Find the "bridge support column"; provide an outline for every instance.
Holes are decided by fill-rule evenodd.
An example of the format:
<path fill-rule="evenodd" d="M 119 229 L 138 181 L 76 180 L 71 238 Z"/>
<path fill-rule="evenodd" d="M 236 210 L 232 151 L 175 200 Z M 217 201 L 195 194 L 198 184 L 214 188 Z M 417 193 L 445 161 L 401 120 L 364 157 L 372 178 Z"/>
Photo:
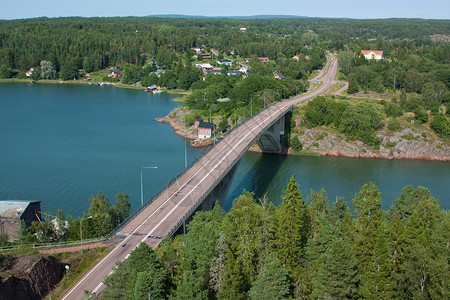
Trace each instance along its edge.
<path fill-rule="evenodd" d="M 213 209 L 217 200 L 221 207 L 223 207 L 226 199 L 233 179 L 239 163 L 239 161 L 225 176 L 217 186 L 213 190 L 204 200 L 200 206 L 198 210 L 207 211 Z"/>
<path fill-rule="evenodd" d="M 285 133 L 285 117 L 284 115 L 279 119 L 270 127 L 258 138 L 257 143 L 259 147 L 263 153 L 280 153 L 282 150 L 281 138 Z"/>

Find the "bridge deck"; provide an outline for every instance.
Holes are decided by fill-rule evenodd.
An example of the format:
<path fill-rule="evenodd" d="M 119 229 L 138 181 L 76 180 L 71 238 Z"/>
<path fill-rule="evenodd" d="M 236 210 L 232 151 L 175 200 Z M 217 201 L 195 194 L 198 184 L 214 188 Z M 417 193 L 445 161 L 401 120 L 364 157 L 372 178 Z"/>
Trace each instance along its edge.
<path fill-rule="evenodd" d="M 79 299 L 85 289 L 98 293 L 102 291 L 104 287 L 101 282 L 111 271 L 116 261 L 125 259 L 129 254 L 140 242 L 144 242 L 154 248 L 161 243 L 163 237 L 170 233 L 181 223 L 178 223 L 195 210 L 200 203 L 222 179 L 239 160 L 262 133 L 294 105 L 319 95 L 329 88 L 337 69 L 337 62 L 333 65 L 329 60 L 328 65 L 330 69 L 323 79 L 322 84 L 318 89 L 300 97 L 293 98 L 292 100 L 280 102 L 267 108 L 236 128 L 218 143 L 204 156 L 143 210 L 113 237 L 112 241 L 118 244 L 111 252 L 84 277 L 77 284 L 63 299 Z"/>

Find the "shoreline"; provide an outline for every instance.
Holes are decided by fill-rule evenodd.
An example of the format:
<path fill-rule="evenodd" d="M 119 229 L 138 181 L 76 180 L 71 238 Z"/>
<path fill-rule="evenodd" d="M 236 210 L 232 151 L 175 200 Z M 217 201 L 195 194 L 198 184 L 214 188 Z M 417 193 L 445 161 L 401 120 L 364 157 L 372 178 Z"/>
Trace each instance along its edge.
<path fill-rule="evenodd" d="M 348 153 L 341 151 L 316 151 L 312 150 L 296 152 L 289 148 L 284 154 L 278 154 L 281 155 L 314 156 L 321 156 L 340 157 L 351 158 L 374 159 L 401 160 L 416 160 L 442 162 L 450 162 L 450 157 L 438 157 L 421 154 L 408 155 L 404 154 L 395 154 L 391 152 L 390 154 L 359 153 L 359 152 Z M 160 123 L 165 123 L 169 124 L 176 134 L 184 138 L 191 140 L 190 145 L 195 148 L 206 147 L 214 144 L 214 139 L 202 140 L 198 140 L 197 136 L 187 131 L 185 127 L 174 120 L 169 118 L 167 116 L 162 118 L 155 118 L 156 121 Z M 252 145 L 248 150 L 248 152 L 259 153 L 263 153 L 259 148 Z"/>

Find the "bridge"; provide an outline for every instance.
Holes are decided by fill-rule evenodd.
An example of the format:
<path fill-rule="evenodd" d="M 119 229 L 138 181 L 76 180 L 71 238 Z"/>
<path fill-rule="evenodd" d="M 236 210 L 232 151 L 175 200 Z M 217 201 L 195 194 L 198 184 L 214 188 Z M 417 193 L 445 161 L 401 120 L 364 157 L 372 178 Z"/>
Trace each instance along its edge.
<path fill-rule="evenodd" d="M 128 221 L 110 240 L 117 246 L 81 279 L 62 299 L 81 299 L 84 290 L 88 290 L 98 294 L 105 288 L 101 281 L 113 270 L 116 261 L 126 259 L 129 254 L 140 242 L 144 242 L 154 248 L 162 242 L 162 237 L 174 235 L 177 231 L 183 232 L 186 221 L 198 210 L 208 210 L 212 208 L 216 200 L 224 201 L 238 162 L 251 146 L 256 142 L 264 152 L 277 152 L 281 151 L 280 138 L 280 132 L 284 130 L 284 117 L 295 105 L 324 93 L 333 83 L 337 68 L 337 61 L 334 57 L 330 57 L 324 70 L 328 70 L 324 75 L 321 73 L 322 78 L 317 80 L 319 87 L 301 96 L 269 106 L 240 125 L 236 127 L 213 147 L 193 165 L 182 173 L 150 203 Z"/>

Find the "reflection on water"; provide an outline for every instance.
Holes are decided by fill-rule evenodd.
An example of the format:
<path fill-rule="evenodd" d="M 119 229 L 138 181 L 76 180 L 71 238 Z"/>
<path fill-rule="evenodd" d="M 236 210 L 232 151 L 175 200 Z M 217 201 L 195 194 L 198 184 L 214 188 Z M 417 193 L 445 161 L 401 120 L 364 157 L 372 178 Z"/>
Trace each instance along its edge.
<path fill-rule="evenodd" d="M 255 192 L 256 197 L 262 197 L 266 194 L 272 202 L 278 205 L 291 176 L 294 177 L 304 197 L 310 194 L 310 188 L 318 192 L 323 187 L 332 203 L 341 196 L 350 204 L 353 197 L 358 193 L 361 186 L 371 181 L 378 187 L 382 197 L 382 205 L 386 210 L 391 205 L 393 200 L 401 194 L 401 189 L 407 185 L 427 187 L 435 198 L 439 199 L 441 206 L 445 209 L 450 208 L 450 197 L 447 186 L 450 181 L 450 163 L 427 161 L 399 160 L 367 159 L 361 159 L 334 157 L 317 157 L 285 156 L 251 153 L 247 153 L 241 161 L 234 179 L 225 206 L 226 210 L 230 208 L 233 200 L 241 194 L 244 189 Z"/>

